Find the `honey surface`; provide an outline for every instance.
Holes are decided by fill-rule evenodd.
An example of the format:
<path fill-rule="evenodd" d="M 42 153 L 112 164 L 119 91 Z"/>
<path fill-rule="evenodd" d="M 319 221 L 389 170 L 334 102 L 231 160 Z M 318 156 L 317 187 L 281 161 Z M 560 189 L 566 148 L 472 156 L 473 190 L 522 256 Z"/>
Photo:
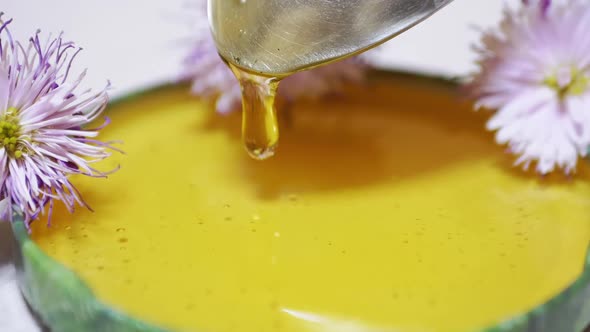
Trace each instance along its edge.
<path fill-rule="evenodd" d="M 41 220 L 33 226 L 33 238 L 45 251 L 80 274 L 106 303 L 149 321 L 179 329 L 216 332 L 397 331 L 470 331 L 526 311 L 556 295 L 580 274 L 590 237 L 590 169 L 581 163 L 573 180 L 556 174 L 544 179 L 511 167 L 512 158 L 493 142 L 493 137 L 484 131 L 485 114 L 474 113 L 449 90 L 416 82 L 378 81 L 365 90 L 353 90 L 343 99 L 295 104 L 283 117 L 281 142 L 274 157 L 262 163 L 249 159 L 240 142 L 240 115 L 215 116 L 203 102 L 186 95 L 186 87 L 174 87 L 151 92 L 110 108 L 111 125 L 104 130 L 102 140 L 121 139 L 126 155 L 116 154 L 98 168 L 107 169 L 120 164 L 122 169 L 107 179 L 72 178 L 95 213 L 79 208 L 72 216 L 59 207 L 54 213 L 50 229 Z"/>

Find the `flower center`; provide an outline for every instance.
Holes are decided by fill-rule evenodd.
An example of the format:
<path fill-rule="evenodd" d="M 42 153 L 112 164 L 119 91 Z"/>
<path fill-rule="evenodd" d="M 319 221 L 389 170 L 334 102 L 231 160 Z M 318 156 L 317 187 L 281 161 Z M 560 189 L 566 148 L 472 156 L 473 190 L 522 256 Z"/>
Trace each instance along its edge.
<path fill-rule="evenodd" d="M 586 92 L 590 86 L 590 77 L 584 73 L 584 72 L 572 67 L 572 68 L 558 70 L 554 75 L 548 77 L 544 80 L 544 84 L 557 91 L 560 98 L 562 98 L 568 95 L 580 95 Z"/>
<path fill-rule="evenodd" d="M 21 158 L 23 154 L 23 147 L 18 144 L 18 140 L 20 136 L 20 126 L 18 122 L 17 114 L 17 110 L 12 107 L 7 109 L 5 113 L 0 117 L 0 147 L 4 148 L 8 154 L 12 157 L 17 158 Z"/>

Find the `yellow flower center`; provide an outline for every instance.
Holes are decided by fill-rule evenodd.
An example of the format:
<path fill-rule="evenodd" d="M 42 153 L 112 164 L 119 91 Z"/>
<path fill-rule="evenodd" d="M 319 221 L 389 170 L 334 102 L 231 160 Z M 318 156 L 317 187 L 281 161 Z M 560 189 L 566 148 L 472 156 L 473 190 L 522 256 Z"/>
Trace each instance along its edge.
<path fill-rule="evenodd" d="M 548 77 L 544 80 L 544 84 L 557 91 L 560 98 L 570 95 L 580 95 L 586 92 L 590 86 L 590 77 L 584 73 L 584 72 L 572 67 L 567 75 L 568 75 L 565 79 L 556 73 Z"/>
<path fill-rule="evenodd" d="M 17 112 L 16 108 L 10 107 L 6 111 L 0 118 L 0 147 L 4 148 L 8 154 L 12 157 L 17 158 L 21 158 L 24 152 L 24 148 L 19 142 L 20 133 L 21 129 L 18 121 Z"/>

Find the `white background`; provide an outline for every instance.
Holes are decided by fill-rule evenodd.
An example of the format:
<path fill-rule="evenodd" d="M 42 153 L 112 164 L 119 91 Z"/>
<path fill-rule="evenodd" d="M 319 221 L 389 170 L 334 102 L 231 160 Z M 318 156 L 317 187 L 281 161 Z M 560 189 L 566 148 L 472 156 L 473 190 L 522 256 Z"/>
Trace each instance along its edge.
<path fill-rule="evenodd" d="M 5 12 L 5 18 L 15 18 L 10 30 L 18 39 L 25 40 L 39 28 L 46 33 L 64 31 L 66 39 L 74 40 L 85 49 L 77 60 L 78 67 L 90 69 L 87 84 L 92 87 L 100 88 L 110 79 L 113 84 L 112 96 L 117 96 L 136 89 L 176 79 L 180 70 L 179 63 L 187 49 L 186 41 L 191 28 L 190 0 L 0 0 L 0 11 Z M 449 76 L 463 76 L 473 69 L 474 55 L 469 47 L 478 39 L 479 33 L 474 27 L 491 27 L 500 20 L 503 0 L 457 0 L 425 22 L 388 43 L 378 57 L 382 66 Z M 14 270 L 10 264 L 2 264 L 4 257 L 8 256 L 6 227 L 0 226 L 0 332 L 31 332 L 39 330 L 27 310 L 18 292 L 14 279 Z M 518 4 L 519 0 L 506 0 Z"/>

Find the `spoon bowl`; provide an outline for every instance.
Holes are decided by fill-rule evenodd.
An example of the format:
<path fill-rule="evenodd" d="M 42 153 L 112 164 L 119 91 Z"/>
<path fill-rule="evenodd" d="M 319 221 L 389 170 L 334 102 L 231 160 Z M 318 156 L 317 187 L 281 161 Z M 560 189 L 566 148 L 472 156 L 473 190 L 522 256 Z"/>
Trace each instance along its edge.
<path fill-rule="evenodd" d="M 376 46 L 394 37 L 422 21 L 453 0 L 209 0 L 209 17 L 213 33 L 219 53 L 228 62 L 244 70 L 264 76 L 283 77 L 295 72 L 307 69 L 356 54 Z"/>

